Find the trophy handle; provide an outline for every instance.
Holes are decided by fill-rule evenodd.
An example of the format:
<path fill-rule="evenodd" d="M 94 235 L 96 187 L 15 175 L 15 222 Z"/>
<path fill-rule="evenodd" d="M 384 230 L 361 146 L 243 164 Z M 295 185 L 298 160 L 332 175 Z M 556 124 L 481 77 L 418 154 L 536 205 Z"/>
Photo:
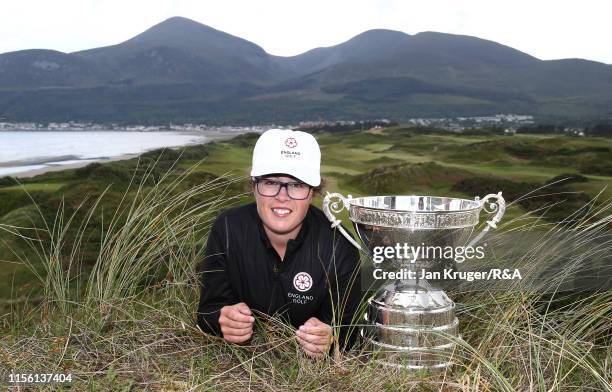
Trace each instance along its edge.
<path fill-rule="evenodd" d="M 481 209 L 484 209 L 487 214 L 491 214 L 495 213 L 494 217 L 486 222 L 487 226 L 467 245 L 472 247 L 482 239 L 491 228 L 497 228 L 497 224 L 501 221 L 506 209 L 506 205 L 505 200 L 502 196 L 502 192 L 501 191 L 496 194 L 489 194 L 482 198 L 476 197 L 474 200 L 480 204 Z M 496 199 L 496 202 L 490 202 L 489 199 Z"/>
<path fill-rule="evenodd" d="M 349 210 L 349 202 L 352 197 L 350 194 L 346 197 L 338 193 L 331 193 L 327 192 L 322 204 L 324 215 L 330 220 L 332 228 L 338 228 L 342 235 L 352 244 L 361 251 L 362 249 L 360 245 L 351 237 L 341 225 L 341 220 L 337 219 L 334 213 L 338 213 L 345 209 Z M 339 199 L 333 202 L 332 199 Z"/>

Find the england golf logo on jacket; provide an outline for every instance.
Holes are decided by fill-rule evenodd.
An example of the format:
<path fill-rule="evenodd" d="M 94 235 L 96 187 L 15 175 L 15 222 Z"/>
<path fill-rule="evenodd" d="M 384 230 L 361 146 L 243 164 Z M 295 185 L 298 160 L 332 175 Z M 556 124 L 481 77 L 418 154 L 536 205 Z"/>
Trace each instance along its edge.
<path fill-rule="evenodd" d="M 295 275 L 293 282 L 295 289 L 301 292 L 304 292 L 309 290 L 312 286 L 312 278 L 308 273 L 304 272 L 300 272 Z"/>

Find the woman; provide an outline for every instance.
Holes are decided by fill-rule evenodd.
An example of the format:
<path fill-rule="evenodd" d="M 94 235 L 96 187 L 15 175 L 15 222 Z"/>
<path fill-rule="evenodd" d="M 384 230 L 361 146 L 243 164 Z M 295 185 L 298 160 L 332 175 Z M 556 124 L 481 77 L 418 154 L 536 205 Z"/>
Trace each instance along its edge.
<path fill-rule="evenodd" d="M 218 216 L 212 227 L 207 245 L 201 284 L 201 293 L 198 310 L 198 324 L 203 331 L 223 336 L 226 341 L 239 344 L 248 341 L 253 334 L 254 310 L 271 315 L 280 315 L 295 327 L 297 340 L 305 353 L 312 357 L 322 357 L 327 354 L 333 339 L 332 325 L 339 325 L 339 341 L 342 346 L 352 343 L 354 336 L 350 325 L 361 298 L 358 252 L 346 239 L 332 228 L 321 210 L 311 205 L 312 199 L 320 184 L 320 149 L 313 135 L 298 131 L 273 129 L 261 134 L 254 148 L 251 175 L 254 203 L 226 210 Z"/>

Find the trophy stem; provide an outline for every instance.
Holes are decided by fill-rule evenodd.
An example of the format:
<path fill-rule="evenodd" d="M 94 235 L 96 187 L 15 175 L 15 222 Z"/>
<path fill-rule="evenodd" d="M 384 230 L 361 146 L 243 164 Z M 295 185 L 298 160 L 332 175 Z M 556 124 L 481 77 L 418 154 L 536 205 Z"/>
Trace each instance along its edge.
<path fill-rule="evenodd" d="M 458 337 L 458 320 L 455 316 L 455 305 L 441 289 L 432 286 L 426 279 L 406 279 L 387 284 L 368 301 L 368 311 L 365 317 L 366 325 L 362 330 L 362 336 L 368 341 L 376 356 L 377 361 L 385 365 L 409 369 L 432 370 L 444 370 L 452 365 L 451 358 L 456 346 L 452 337 Z"/>

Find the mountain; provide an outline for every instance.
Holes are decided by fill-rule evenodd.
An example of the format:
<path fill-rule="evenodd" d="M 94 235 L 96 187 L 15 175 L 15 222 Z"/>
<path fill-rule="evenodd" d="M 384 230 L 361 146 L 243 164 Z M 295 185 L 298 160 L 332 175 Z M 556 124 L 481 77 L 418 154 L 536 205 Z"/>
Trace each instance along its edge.
<path fill-rule="evenodd" d="M 104 83 L 104 71 L 94 63 L 65 53 L 51 50 L 24 50 L 11 52 L 0 55 L 0 89 L 28 89 L 44 87 L 71 87 L 78 86 L 83 87 L 97 85 Z"/>
<path fill-rule="evenodd" d="M 474 68 L 507 67 L 532 64 L 540 60 L 513 49 L 493 42 L 471 37 L 430 32 L 419 33 L 413 36 L 400 32 L 380 29 L 367 31 L 358 35 L 346 42 L 332 47 L 315 49 L 284 60 L 299 72 L 304 74 L 327 69 L 327 78 L 334 79 L 341 75 L 343 80 L 358 78 L 375 73 L 379 76 L 420 76 L 429 77 L 434 73 L 456 71 L 468 71 L 473 72 Z"/>
<path fill-rule="evenodd" d="M 296 56 L 284 57 L 270 55 L 256 44 L 182 17 L 174 17 L 160 23 L 132 38 L 116 45 L 69 53 L 46 50 L 26 50 L 0 54 L 0 116 L 10 120 L 60 121 L 79 120 L 153 123 L 171 121 L 202 121 L 208 123 L 292 122 L 311 119 L 370 118 L 390 117 L 399 120 L 411 117 L 474 115 L 510 112 L 562 118 L 581 117 L 604 117 L 612 115 L 612 66 L 580 59 L 544 61 L 504 45 L 475 37 L 429 32 L 410 35 L 401 32 L 381 29 L 366 31 L 339 45 L 313 49 Z"/>
<path fill-rule="evenodd" d="M 72 53 L 76 57 L 103 65 L 116 75 L 114 82 L 133 84 L 172 83 L 180 82 L 195 83 L 222 82 L 226 83 L 245 82 L 269 82 L 275 79 L 279 70 L 269 55 L 260 47 L 250 42 L 182 17 L 173 17 L 120 44 Z"/>

